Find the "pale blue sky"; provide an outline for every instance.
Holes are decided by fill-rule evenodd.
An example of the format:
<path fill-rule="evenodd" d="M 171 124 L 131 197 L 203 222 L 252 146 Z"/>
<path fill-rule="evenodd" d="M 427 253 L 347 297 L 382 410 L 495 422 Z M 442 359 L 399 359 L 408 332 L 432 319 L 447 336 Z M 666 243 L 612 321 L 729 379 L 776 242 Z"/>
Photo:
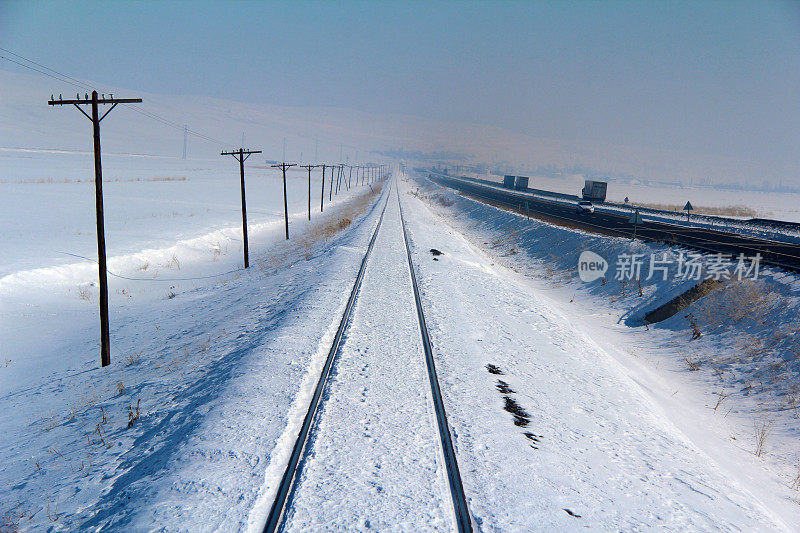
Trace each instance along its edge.
<path fill-rule="evenodd" d="M 800 156 L 800 3 L 796 2 L 288 2 L 97 2 L 25 2 L 0 2 L 0 45 L 71 75 L 121 87 L 168 94 L 197 94 L 289 105 L 328 105 L 369 111 L 411 114 L 446 120 L 488 123 L 522 133 L 579 143 L 598 141 L 700 151 L 727 157 L 743 156 L 773 168 L 797 169 Z"/>

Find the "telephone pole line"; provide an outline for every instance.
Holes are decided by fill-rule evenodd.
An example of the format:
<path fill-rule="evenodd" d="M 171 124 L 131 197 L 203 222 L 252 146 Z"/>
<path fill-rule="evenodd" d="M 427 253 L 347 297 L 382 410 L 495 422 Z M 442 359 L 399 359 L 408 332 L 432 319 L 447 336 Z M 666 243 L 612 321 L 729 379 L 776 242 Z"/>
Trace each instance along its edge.
<path fill-rule="evenodd" d="M 311 172 L 312 168 L 318 167 L 320 165 L 313 165 L 310 164 L 306 165 L 300 165 L 300 167 L 308 169 L 308 220 L 311 221 Z M 324 183 L 324 176 L 323 181 Z"/>
<path fill-rule="evenodd" d="M 285 218 L 285 232 L 286 240 L 289 240 L 288 210 L 287 196 L 286 175 L 286 170 L 291 167 L 296 166 L 296 164 L 288 164 L 284 162 L 280 164 L 271 165 L 272 168 L 281 168 L 283 175 L 284 208 Z"/>
<path fill-rule="evenodd" d="M 90 99 L 87 93 L 83 100 L 77 94 L 75 99 L 62 100 L 61 95 L 57 101 L 52 96 L 47 105 L 73 105 L 93 123 L 93 136 L 95 171 L 96 215 L 98 249 L 101 337 L 101 367 L 110 365 L 110 341 L 108 307 L 108 293 L 103 202 L 100 133 L 100 123 L 119 103 L 142 103 L 141 98 L 115 99 L 111 93 L 108 99 L 103 93 L 102 98 L 98 98 L 97 91 L 93 91 Z M 111 104 L 111 107 L 100 116 L 98 106 Z M 82 105 L 91 105 L 91 116 L 82 109 Z"/>
<path fill-rule="evenodd" d="M 251 155 L 262 151 L 245 150 L 241 148 L 238 150 L 225 152 L 221 152 L 220 155 L 231 155 L 240 163 L 240 176 L 241 196 L 242 210 L 243 232 L 243 243 L 244 267 L 249 269 L 249 248 L 247 224 L 246 211 L 245 183 L 244 162 Z"/>

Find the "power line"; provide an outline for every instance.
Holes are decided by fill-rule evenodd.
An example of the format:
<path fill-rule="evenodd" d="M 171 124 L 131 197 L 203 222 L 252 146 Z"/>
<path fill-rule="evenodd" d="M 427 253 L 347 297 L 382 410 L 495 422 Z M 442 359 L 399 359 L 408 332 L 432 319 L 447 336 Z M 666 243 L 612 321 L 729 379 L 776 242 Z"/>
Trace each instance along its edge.
<path fill-rule="evenodd" d="M 45 71 L 38 69 L 17 61 L 13 59 L 0 55 L 0 59 L 4 59 L 10 62 L 23 67 L 39 73 L 57 80 L 61 82 L 65 82 L 82 89 L 86 89 L 87 87 L 81 84 L 77 84 L 61 78 Z"/>
<path fill-rule="evenodd" d="M 91 87 L 82 81 L 62 73 L 44 65 L 25 57 L 10 50 L 0 47 L 0 51 L 2 51 L 12 55 L 24 61 L 28 62 L 41 68 L 51 72 L 56 75 L 67 80 L 70 80 L 75 85 L 85 89 L 91 89 Z M 20 66 L 26 66 L 25 64 Z M 11 60 L 6 58 L 4 59 Z"/>
<path fill-rule="evenodd" d="M 95 88 L 82 81 L 7 49 L 0 47 L 0 51 L 4 52 L 30 64 L 26 64 L 0 54 L 0 58 L 22 67 L 57 80 L 74 86 L 89 92 Z M 157 114 L 146 110 L 138 106 L 133 105 L 126 108 L 162 124 L 183 132 L 185 124 L 175 122 Z M 188 128 L 185 133 L 206 141 L 230 147 L 236 146 L 236 144 L 220 140 Z M 340 153 L 343 147 L 355 150 L 360 148 L 346 143 L 321 140 L 322 143 L 332 146 L 339 145 Z M 310 139 L 311 135 L 299 133 L 296 136 L 306 139 Z M 319 138 L 315 136 L 315 142 L 320 143 Z"/>
<path fill-rule="evenodd" d="M 177 278 L 136 278 L 120 275 L 107 269 L 107 273 L 114 277 L 130 281 L 159 282 L 167 282 L 190 281 L 211 279 L 242 271 L 243 269 L 241 268 L 221 273 L 205 276 L 201 276 Z M 93 262 L 97 263 L 99 262 L 95 259 L 77 254 L 66 252 L 57 252 L 62 254 L 71 256 Z"/>
<path fill-rule="evenodd" d="M 62 73 L 7 49 L 0 47 L 0 51 L 4 52 L 31 64 L 37 67 L 32 66 L 0 54 L 0 58 L 22 67 L 57 80 L 61 82 L 70 84 L 84 90 L 93 90 L 93 87 L 75 78 Z M 139 106 L 128 106 L 133 111 L 139 114 L 156 121 L 166 126 L 182 131 L 199 138 L 207 141 L 226 146 L 234 146 L 234 144 L 226 142 L 187 128 L 185 130 L 185 125 L 174 122 Z"/>

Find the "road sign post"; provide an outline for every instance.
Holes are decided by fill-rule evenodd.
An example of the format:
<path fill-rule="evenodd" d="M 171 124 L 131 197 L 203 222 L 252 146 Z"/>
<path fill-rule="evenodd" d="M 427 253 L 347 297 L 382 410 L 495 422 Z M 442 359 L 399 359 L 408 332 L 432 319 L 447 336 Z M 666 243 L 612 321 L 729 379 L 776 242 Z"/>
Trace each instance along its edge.
<path fill-rule="evenodd" d="M 636 209 L 633 214 L 629 220 L 629 224 L 630 223 L 634 225 L 634 231 L 633 235 L 632 240 L 635 240 L 638 225 L 642 224 L 642 218 L 638 209 Z"/>
<path fill-rule="evenodd" d="M 694 209 L 692 205 L 688 200 L 686 204 L 683 209 L 684 211 L 685 209 L 687 216 L 687 223 L 690 219 L 690 212 Z"/>

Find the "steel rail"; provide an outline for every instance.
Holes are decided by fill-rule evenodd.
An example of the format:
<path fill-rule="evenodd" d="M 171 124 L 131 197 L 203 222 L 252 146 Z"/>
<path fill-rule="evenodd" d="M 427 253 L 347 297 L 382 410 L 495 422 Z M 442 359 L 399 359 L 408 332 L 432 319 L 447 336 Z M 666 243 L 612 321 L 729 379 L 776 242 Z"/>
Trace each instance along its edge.
<path fill-rule="evenodd" d="M 432 345 L 429 336 L 412 259 L 408 235 L 398 189 L 397 194 L 407 258 L 416 306 L 418 320 L 426 361 L 427 370 L 432 392 L 439 433 L 441 441 L 451 495 L 454 507 L 456 524 L 459 532 L 471 532 L 473 528 L 461 478 L 447 420 L 442 396 L 435 368 Z"/>
<path fill-rule="evenodd" d="M 285 513 L 285 506 L 296 476 L 298 464 L 306 446 L 307 440 L 317 412 L 321 398 L 326 386 L 332 365 L 342 341 L 343 334 L 349 322 L 352 310 L 360 290 L 368 259 L 371 253 L 382 223 L 391 192 L 388 190 L 382 211 L 363 258 L 340 322 L 307 412 L 279 486 L 263 531 L 267 533 L 272 533 L 278 530 Z"/>

